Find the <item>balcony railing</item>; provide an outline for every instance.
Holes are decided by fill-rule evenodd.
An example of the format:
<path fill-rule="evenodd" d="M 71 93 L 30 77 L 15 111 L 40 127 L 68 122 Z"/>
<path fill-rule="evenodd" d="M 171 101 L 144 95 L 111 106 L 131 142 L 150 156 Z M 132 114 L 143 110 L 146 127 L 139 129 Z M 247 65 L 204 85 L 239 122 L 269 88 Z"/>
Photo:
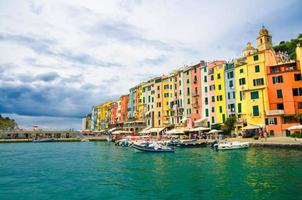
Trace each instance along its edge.
<path fill-rule="evenodd" d="M 269 110 L 266 114 L 268 115 L 266 116 L 275 115 L 280 115 L 284 114 L 284 110 Z"/>

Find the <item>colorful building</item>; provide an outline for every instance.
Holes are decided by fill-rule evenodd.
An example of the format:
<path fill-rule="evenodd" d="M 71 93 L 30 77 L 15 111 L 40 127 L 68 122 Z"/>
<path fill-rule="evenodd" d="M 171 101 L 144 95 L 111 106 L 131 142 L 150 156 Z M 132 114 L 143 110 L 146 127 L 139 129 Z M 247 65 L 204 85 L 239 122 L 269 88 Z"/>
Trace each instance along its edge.
<path fill-rule="evenodd" d="M 192 105 L 191 116 L 190 116 L 192 123 L 193 127 L 195 125 L 195 121 L 200 120 L 202 116 L 202 98 L 201 87 L 202 89 L 201 80 L 201 63 L 199 63 L 191 67 L 191 70 L 190 68 L 191 74 L 191 88 L 190 88 L 192 92 L 191 93 Z"/>
<path fill-rule="evenodd" d="M 186 121 L 186 124 L 188 127 L 192 127 L 193 125 L 191 118 L 192 110 L 192 106 L 191 89 L 191 67 L 188 66 L 184 68 L 183 73 L 183 100 L 184 112 L 182 122 L 185 123 Z"/>
<path fill-rule="evenodd" d="M 122 95 L 120 98 L 118 109 L 118 121 L 120 124 L 124 124 L 127 120 L 128 116 L 128 107 L 129 99 L 129 95 Z"/>
<path fill-rule="evenodd" d="M 287 129 L 291 126 L 300 124 L 299 114 L 302 114 L 302 81 L 300 68 L 298 67 L 296 62 L 282 62 L 275 65 L 267 66 L 267 82 L 269 105 L 269 109 L 266 114 L 266 128 L 268 132 L 272 135 L 281 136 L 285 136 Z"/>
<path fill-rule="evenodd" d="M 110 106 L 111 106 L 113 102 L 111 101 L 106 101 L 106 102 L 98 106 L 98 111 L 97 124 L 96 129 L 99 130 L 104 130 L 108 128 L 110 121 L 108 115 L 108 110 Z"/>
<path fill-rule="evenodd" d="M 235 80 L 236 82 L 235 75 L 235 67 L 233 62 L 229 62 L 231 63 L 225 63 L 225 70 L 224 74 L 225 84 L 225 90 L 227 113 L 227 118 L 230 117 L 235 117 L 236 115 L 236 93 Z"/>
<path fill-rule="evenodd" d="M 158 77 L 154 79 L 154 88 L 155 92 L 154 97 L 154 127 L 159 127 L 163 126 L 163 91 L 163 87 L 162 78 L 160 77 Z"/>
<path fill-rule="evenodd" d="M 225 70 L 225 62 L 223 61 L 217 61 L 216 63 L 215 61 L 215 66 L 213 67 L 214 71 L 215 88 L 216 104 L 215 108 L 216 110 L 216 122 L 217 124 L 221 124 L 225 122 L 226 118 L 226 97 L 225 90 L 226 92 L 225 83 L 225 76 L 224 78 Z"/>
<path fill-rule="evenodd" d="M 154 127 L 154 98 L 155 94 L 154 85 L 154 79 L 152 79 L 143 84 L 143 88 L 142 92 L 144 109 L 143 108 L 144 118 L 145 118 L 147 127 Z"/>

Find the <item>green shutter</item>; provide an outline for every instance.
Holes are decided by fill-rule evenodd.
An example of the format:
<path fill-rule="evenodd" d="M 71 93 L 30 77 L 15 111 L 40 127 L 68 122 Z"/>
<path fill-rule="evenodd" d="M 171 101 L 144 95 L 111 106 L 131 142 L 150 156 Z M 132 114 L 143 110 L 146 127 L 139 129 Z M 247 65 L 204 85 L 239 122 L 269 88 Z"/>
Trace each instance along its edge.
<path fill-rule="evenodd" d="M 259 116 L 259 107 L 257 106 L 253 106 L 253 116 Z"/>

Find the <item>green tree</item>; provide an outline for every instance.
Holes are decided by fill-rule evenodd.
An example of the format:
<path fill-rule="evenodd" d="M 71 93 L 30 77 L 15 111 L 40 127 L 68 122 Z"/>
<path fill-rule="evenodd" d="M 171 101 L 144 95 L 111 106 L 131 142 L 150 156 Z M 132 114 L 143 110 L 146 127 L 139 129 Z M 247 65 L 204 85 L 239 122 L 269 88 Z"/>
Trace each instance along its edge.
<path fill-rule="evenodd" d="M 223 134 L 230 135 L 232 131 L 233 130 L 235 129 L 236 120 L 236 117 L 231 117 L 227 118 L 223 126 L 222 127 L 222 131 L 225 133 Z"/>
<path fill-rule="evenodd" d="M 302 46 L 302 33 L 300 33 L 298 37 L 289 41 L 282 41 L 277 45 L 273 47 L 276 52 L 280 51 L 283 52 L 287 52 L 290 58 L 290 59 L 294 60 L 296 57 L 296 53 L 295 51 L 297 44 L 301 44 Z"/>
<path fill-rule="evenodd" d="M 8 118 L 10 117 L 2 117 L 2 115 L 0 115 L 0 129 L 5 130 L 12 129 L 16 129 L 18 127 L 16 121 L 13 119 Z"/>

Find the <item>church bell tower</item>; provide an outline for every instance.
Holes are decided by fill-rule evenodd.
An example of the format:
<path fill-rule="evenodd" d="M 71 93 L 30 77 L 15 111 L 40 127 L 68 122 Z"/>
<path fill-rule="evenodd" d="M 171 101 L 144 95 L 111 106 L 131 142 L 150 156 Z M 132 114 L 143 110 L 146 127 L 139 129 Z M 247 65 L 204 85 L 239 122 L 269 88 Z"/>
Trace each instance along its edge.
<path fill-rule="evenodd" d="M 268 50 L 268 49 L 272 49 L 272 39 L 271 35 L 270 35 L 268 30 L 263 26 L 262 27 L 259 32 L 259 34 L 257 38 L 257 46 L 259 51 Z"/>

